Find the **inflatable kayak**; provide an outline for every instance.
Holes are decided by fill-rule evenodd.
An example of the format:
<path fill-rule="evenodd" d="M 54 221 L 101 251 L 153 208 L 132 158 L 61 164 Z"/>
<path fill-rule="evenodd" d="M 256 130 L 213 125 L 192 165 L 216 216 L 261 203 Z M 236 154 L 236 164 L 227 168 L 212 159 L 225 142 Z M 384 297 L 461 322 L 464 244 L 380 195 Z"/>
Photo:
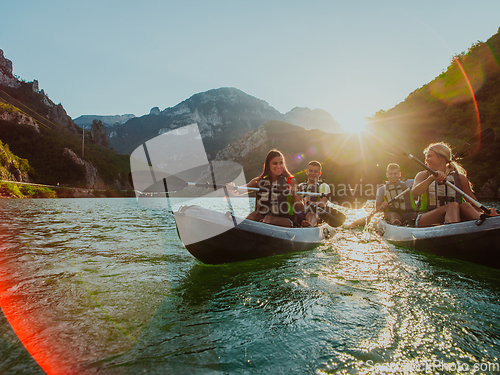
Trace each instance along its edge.
<path fill-rule="evenodd" d="M 500 268 L 500 216 L 488 218 L 478 226 L 475 221 L 470 221 L 424 228 L 416 228 L 391 225 L 380 219 L 375 225 L 375 229 L 381 234 L 384 239 L 393 244 L 436 255 L 455 258 L 489 266 L 495 268 Z"/>
<path fill-rule="evenodd" d="M 202 262 L 208 264 L 220 264 L 241 261 L 306 250 L 314 248 L 330 237 L 334 231 L 330 225 L 324 224 L 318 227 L 298 228 L 286 228 L 235 217 L 229 212 L 225 214 L 193 205 L 181 207 L 174 215 L 179 236 L 184 245 L 193 256 Z"/>

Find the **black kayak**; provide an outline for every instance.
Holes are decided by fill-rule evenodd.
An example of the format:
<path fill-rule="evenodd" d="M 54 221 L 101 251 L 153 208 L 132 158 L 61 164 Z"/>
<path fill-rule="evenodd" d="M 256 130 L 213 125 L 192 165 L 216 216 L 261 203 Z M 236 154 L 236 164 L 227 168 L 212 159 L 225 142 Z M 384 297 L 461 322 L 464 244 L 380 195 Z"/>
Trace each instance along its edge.
<path fill-rule="evenodd" d="M 496 268 L 500 268 L 500 216 L 486 218 L 480 225 L 476 225 L 476 221 L 470 221 L 444 225 L 422 228 L 408 227 L 391 225 L 380 219 L 375 225 L 376 230 L 382 235 L 384 239 L 393 244 L 436 255 L 464 260 Z"/>
<path fill-rule="evenodd" d="M 207 264 L 218 264 L 242 261 L 311 249 L 319 245 L 331 236 L 335 229 L 325 223 L 319 227 L 297 228 L 286 228 L 231 216 L 230 211 L 225 214 L 198 206 L 182 206 L 174 215 L 180 239 L 189 252 L 200 261 Z"/>

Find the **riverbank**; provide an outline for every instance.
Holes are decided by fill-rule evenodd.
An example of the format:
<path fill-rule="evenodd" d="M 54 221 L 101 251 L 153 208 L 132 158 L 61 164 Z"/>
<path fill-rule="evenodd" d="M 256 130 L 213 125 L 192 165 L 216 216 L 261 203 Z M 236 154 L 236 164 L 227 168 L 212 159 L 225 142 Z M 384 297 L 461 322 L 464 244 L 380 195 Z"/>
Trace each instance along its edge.
<path fill-rule="evenodd" d="M 55 186 L 8 181 L 0 181 L 0 199 L 16 198 L 17 199 L 44 198 L 95 198 L 118 197 L 135 197 L 134 191 L 122 190 L 109 190 L 111 189 L 102 190 L 83 188 L 79 188 L 60 186 Z"/>
<path fill-rule="evenodd" d="M 57 193 L 48 187 L 44 186 L 39 186 L 30 184 L 14 182 L 4 181 L 0 181 L 0 198 L 55 198 Z"/>

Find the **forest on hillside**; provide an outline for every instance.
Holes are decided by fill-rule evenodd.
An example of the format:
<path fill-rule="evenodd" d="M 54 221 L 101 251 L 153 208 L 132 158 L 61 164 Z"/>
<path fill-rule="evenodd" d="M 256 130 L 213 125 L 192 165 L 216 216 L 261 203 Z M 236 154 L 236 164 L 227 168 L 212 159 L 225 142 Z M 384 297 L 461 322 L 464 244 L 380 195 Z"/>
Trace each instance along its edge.
<path fill-rule="evenodd" d="M 386 147 L 369 134 L 373 134 L 387 142 L 400 146 L 420 159 L 424 160 L 423 150 L 429 143 L 443 141 L 451 145 L 455 151 L 469 139 L 484 129 L 492 128 L 497 136 L 494 143 L 484 147 L 473 155 L 458 161 L 465 167 L 477 193 L 484 197 L 499 198 L 500 180 L 500 30 L 486 42 L 477 42 L 467 51 L 453 58 L 445 71 L 429 83 L 411 93 L 404 101 L 387 111 L 380 111 L 368 120 L 367 131 L 360 135 L 335 137 L 340 141 L 334 143 L 342 146 L 343 151 L 329 151 L 325 150 L 323 163 L 324 175 L 330 180 L 345 181 L 353 183 L 362 180 L 372 183 L 376 181 L 381 182 L 385 180 L 385 166 L 392 161 L 401 165 L 404 178 L 413 178 L 422 168 L 412 161 L 401 156 L 389 153 Z"/>
<path fill-rule="evenodd" d="M 485 147 L 476 154 L 460 161 L 466 169 L 476 189 L 489 185 L 497 192 L 500 185 L 500 162 L 500 78 L 500 30 L 486 42 L 477 42 L 466 52 L 454 57 L 445 71 L 429 83 L 411 93 L 404 101 L 388 111 L 379 111 L 369 122 L 368 129 L 388 141 L 399 145 L 423 160 L 423 151 L 430 142 L 446 141 L 456 150 L 467 140 L 487 128 L 492 128 L 498 138 L 493 145 Z M 416 163 L 399 159 L 403 163 L 406 174 L 413 177 L 420 168 Z M 391 156 L 386 156 L 384 160 L 392 160 Z"/>

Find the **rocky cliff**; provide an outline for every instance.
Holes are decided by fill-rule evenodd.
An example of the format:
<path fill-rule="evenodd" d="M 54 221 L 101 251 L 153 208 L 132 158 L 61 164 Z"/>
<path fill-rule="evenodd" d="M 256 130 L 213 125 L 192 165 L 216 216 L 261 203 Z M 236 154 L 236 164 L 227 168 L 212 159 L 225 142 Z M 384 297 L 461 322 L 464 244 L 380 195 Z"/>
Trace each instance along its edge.
<path fill-rule="evenodd" d="M 98 121 L 94 120 L 91 126 L 91 136 L 94 143 L 105 148 L 109 148 L 109 142 L 104 125 L 101 121 Z"/>
<path fill-rule="evenodd" d="M 16 108 L 10 105 L 0 102 L 0 120 L 11 122 L 20 125 L 26 125 L 32 127 L 39 133 L 40 133 L 39 127 L 35 120 L 29 116 L 25 115 Z"/>
<path fill-rule="evenodd" d="M 70 132 L 76 134 L 80 133 L 81 131 L 72 120 L 70 116 L 66 112 L 61 103 L 57 104 L 57 105 L 52 102 L 47 96 L 45 96 L 46 104 L 49 109 L 48 119 L 58 124 L 62 125 L 62 129 Z"/>
<path fill-rule="evenodd" d="M 11 61 L 5 58 L 3 50 L 0 49 L 0 85 L 11 87 L 19 87 L 20 83 L 13 75 L 13 65 Z"/>
<path fill-rule="evenodd" d="M 39 122 L 51 127 L 57 126 L 61 130 L 77 134 L 81 131 L 67 114 L 61 103 L 57 104 L 50 100 L 43 90 L 39 90 L 39 84 L 37 80 L 30 82 L 21 81 L 13 75 L 13 62 L 5 58 L 3 50 L 0 49 L 0 86 L 4 86 L 1 93 L 1 98 L 5 101 L 21 109 Z"/>
<path fill-rule="evenodd" d="M 97 169 L 90 162 L 83 160 L 77 156 L 73 150 L 66 148 L 65 147 L 63 156 L 70 158 L 73 162 L 75 164 L 83 167 L 85 172 L 85 183 L 87 188 L 96 189 L 106 189 L 106 185 L 102 179 L 99 175 Z"/>
<path fill-rule="evenodd" d="M 80 159 L 72 149 L 81 145 L 81 137 L 65 133 L 67 137 L 61 137 L 62 134 L 40 125 L 31 117 L 22 112 L 19 108 L 0 102 L 0 179 L 9 181 L 32 182 L 53 185 L 59 182 L 63 185 L 70 186 L 78 185 L 91 189 L 106 189 L 127 190 L 131 188 L 125 173 L 115 173 L 115 176 L 109 176 L 107 185 L 102 179 L 97 169 L 91 161 Z M 106 148 L 107 138 L 102 122 L 99 126 L 95 126 L 93 134 L 94 138 Z M 110 161 L 105 153 L 99 152 L 99 157 Z M 86 150 L 91 154 L 95 146 L 90 144 Z M 96 166 L 102 165 L 102 160 L 97 160 Z M 69 146 L 63 147 L 64 142 Z M 117 155 L 110 151 L 112 155 Z"/>

